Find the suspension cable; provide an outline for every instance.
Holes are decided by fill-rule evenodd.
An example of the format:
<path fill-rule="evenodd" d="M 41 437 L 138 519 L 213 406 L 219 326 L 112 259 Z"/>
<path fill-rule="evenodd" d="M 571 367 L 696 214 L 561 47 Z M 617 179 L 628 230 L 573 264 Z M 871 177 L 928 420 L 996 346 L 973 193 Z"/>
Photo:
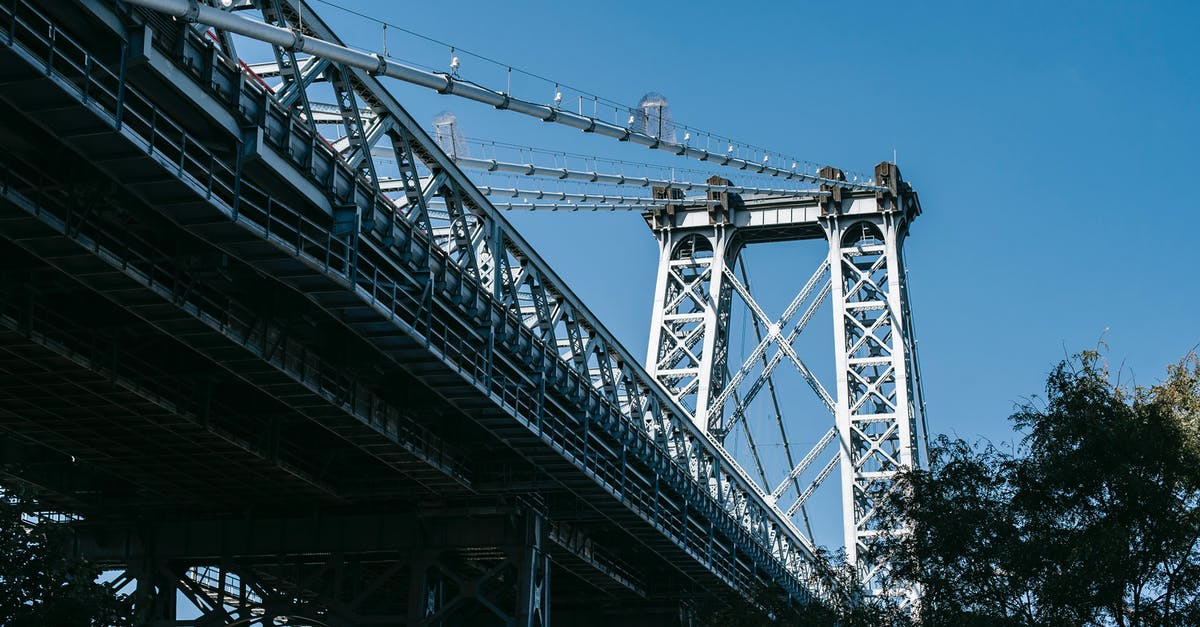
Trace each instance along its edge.
<path fill-rule="evenodd" d="M 794 169 L 781 168 L 768 163 L 768 154 L 760 162 L 748 160 L 734 155 L 732 143 L 726 152 L 715 152 L 635 130 L 633 122 L 626 126 L 604 121 L 597 118 L 518 98 L 454 76 L 449 73 L 434 73 L 395 61 L 378 54 L 359 51 L 314 37 L 306 36 L 294 30 L 275 26 L 188 0 L 127 0 L 132 4 L 152 9 L 279 46 L 285 49 L 309 54 L 379 75 L 386 76 L 437 91 L 490 105 L 501 110 L 509 110 L 542 120 L 685 157 L 754 173 L 840 188 L 873 191 L 888 191 L 872 182 L 842 181 Z"/>
<path fill-rule="evenodd" d="M 468 157 L 454 157 L 457 165 L 467 168 L 529 176 L 614 185 L 626 185 L 642 187 L 652 187 L 657 186 L 685 191 L 714 191 L 747 194 L 761 194 L 818 197 L 828 196 L 830 193 L 826 191 L 807 189 L 762 188 L 736 185 L 719 185 L 643 177 L 628 177 L 623 175 L 548 167 L 525 163 L 508 162 Z"/>

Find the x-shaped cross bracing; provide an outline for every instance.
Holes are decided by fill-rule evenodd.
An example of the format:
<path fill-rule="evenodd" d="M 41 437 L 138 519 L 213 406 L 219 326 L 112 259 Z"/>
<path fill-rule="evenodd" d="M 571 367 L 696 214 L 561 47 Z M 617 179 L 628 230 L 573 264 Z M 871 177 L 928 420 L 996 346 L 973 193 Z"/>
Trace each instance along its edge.
<path fill-rule="evenodd" d="M 771 495 L 773 499 L 777 500 L 783 496 L 789 484 L 809 467 L 816 459 L 821 451 L 833 441 L 837 434 L 836 428 L 831 428 L 825 434 L 812 448 L 798 464 L 791 470 L 786 478 L 780 482 L 776 488 L 772 491 Z"/>
<path fill-rule="evenodd" d="M 739 369 L 727 383 L 721 393 L 711 402 L 709 407 L 710 427 L 726 434 L 744 416 L 746 408 L 785 355 L 790 361 L 832 414 L 835 402 L 796 353 L 792 344 L 809 322 L 830 289 L 828 281 L 821 282 L 828 270 L 828 263 L 823 261 L 777 321 L 770 320 L 742 282 L 726 267 L 725 278 L 744 301 L 756 319 L 766 326 L 767 332 Z M 778 345 L 778 350 L 767 363 L 742 400 L 738 403 L 727 424 L 719 425 L 723 408 L 742 382 L 756 366 L 771 343 Z M 807 301 L 818 285 L 823 285 L 818 295 L 809 305 L 800 319 L 785 337 L 780 331 L 787 326 L 802 304 Z"/>
<path fill-rule="evenodd" d="M 850 409 L 851 415 L 857 415 L 859 409 L 870 399 L 874 398 L 883 403 L 889 411 L 895 412 L 894 393 L 888 394 L 880 389 L 883 384 L 894 382 L 893 372 L 894 368 L 890 364 L 883 372 L 871 379 L 864 377 L 854 368 L 848 370 L 849 375 L 862 386 Z"/>
<path fill-rule="evenodd" d="M 790 518 L 803 506 L 812 494 L 824 481 L 833 471 L 838 465 L 840 461 L 840 456 L 835 455 L 818 474 L 817 476 L 804 492 L 800 494 L 796 502 L 786 510 L 785 515 Z"/>
<path fill-rule="evenodd" d="M 886 255 L 879 254 L 878 258 L 873 261 L 866 271 L 862 270 L 856 263 L 843 263 L 844 269 L 849 269 L 856 275 L 855 282 L 845 293 L 845 298 L 847 302 L 851 301 L 853 295 L 861 289 L 865 288 L 873 290 L 876 295 L 885 293 L 884 289 L 873 280 L 871 276 L 886 266 Z M 883 251 L 874 249 L 882 247 L 858 248 L 854 251 L 866 254 L 876 254 Z M 878 300 L 873 297 L 869 300 Z"/>
<path fill-rule="evenodd" d="M 846 319 L 861 331 L 861 335 L 847 351 L 847 355 L 855 355 L 865 344 L 869 340 L 873 340 L 880 351 L 888 353 L 871 356 L 878 357 L 890 358 L 891 349 L 887 342 L 891 332 L 891 326 L 890 313 L 883 307 L 884 313 L 874 320 L 868 328 L 861 319 L 852 315 L 847 315 Z M 880 338 L 875 332 L 885 325 L 889 328 L 884 338 Z"/>
<path fill-rule="evenodd" d="M 855 462 L 855 469 L 860 471 L 872 457 L 878 455 L 889 464 L 892 471 L 900 468 L 900 462 L 888 452 L 883 450 L 882 445 L 891 440 L 898 430 L 898 425 L 893 421 L 883 433 L 872 436 L 863 431 L 857 424 L 851 426 L 855 433 L 865 442 L 869 445 L 868 449 L 861 454 Z"/>
<path fill-rule="evenodd" d="M 671 395 L 677 400 L 681 401 L 697 391 L 701 379 L 702 356 L 695 351 L 705 338 L 705 310 L 713 306 L 711 299 L 706 293 L 705 287 L 712 276 L 712 266 L 709 260 L 688 258 L 670 261 L 667 274 L 670 297 L 663 309 L 664 313 L 660 326 L 660 352 L 657 357 L 657 376 Z M 693 305 L 693 311 L 681 311 L 689 300 Z M 685 274 L 689 270 L 695 274 Z"/>

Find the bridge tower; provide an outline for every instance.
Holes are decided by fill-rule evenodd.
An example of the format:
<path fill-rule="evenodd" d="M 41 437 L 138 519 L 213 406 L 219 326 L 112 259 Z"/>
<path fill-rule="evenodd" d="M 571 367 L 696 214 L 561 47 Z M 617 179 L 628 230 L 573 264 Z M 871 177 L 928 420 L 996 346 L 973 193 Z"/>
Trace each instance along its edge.
<path fill-rule="evenodd" d="M 285 617 L 324 624 L 545 625 L 551 615 L 573 625 L 686 623 L 691 600 L 778 586 L 798 604 L 830 599 L 841 590 L 790 518 L 839 462 L 847 474 L 848 550 L 872 583 L 880 572 L 859 549 L 877 528 L 870 487 L 889 485 L 897 468 L 918 462 L 919 389 L 899 249 L 920 204 L 893 166 L 884 164 L 870 183 L 847 182 L 836 169 L 814 176 L 678 143 L 662 127 L 657 135 L 569 111 L 349 48 L 305 0 L 93 0 L 52 3 L 12 0 L 0 10 L 0 121 L 7 148 L 0 156 L 0 289 L 0 351 L 14 410 L 0 414 L 0 484 L 31 486 L 41 504 L 79 515 L 75 548 L 134 588 L 143 622 L 177 619 L 180 593 L 212 622 L 245 624 Z M 732 187 L 717 177 L 699 203 L 664 185 L 648 218 L 664 245 L 650 377 L 459 166 L 513 172 L 513 165 L 445 153 L 379 80 L 388 77 L 623 141 L 823 188 L 803 191 Z M 765 386 L 774 400 L 773 368 L 787 359 L 816 393 L 836 423 L 772 491 L 761 462 L 759 486 L 720 443 L 748 422 L 746 407 Z M 768 319 L 734 270 L 748 245 L 791 240 L 833 241 L 829 254 L 779 319 Z M 829 393 L 791 344 L 832 293 L 838 385 Z M 731 360 L 730 327 L 735 298 L 748 305 L 761 338 L 746 360 Z M 274 61 L 247 64 L 236 50 L 247 38 L 269 45 Z M 799 478 L 840 434 L 841 448 L 805 490 Z M 590 172 L 588 180 L 622 185 L 626 177 Z"/>
<path fill-rule="evenodd" d="M 750 446 L 766 494 L 789 518 L 803 512 L 806 499 L 836 469 L 840 469 L 845 552 L 869 591 L 883 593 L 885 567 L 869 556 L 870 538 L 887 531 L 875 517 L 877 502 L 903 468 L 921 466 L 924 455 L 923 409 L 902 246 L 921 205 L 912 187 L 901 179 L 897 165 L 884 162 L 875 167 L 876 191 L 851 191 L 835 185 L 846 178 L 840 170 L 825 167 L 819 175 L 829 182 L 809 197 L 747 196 L 721 192 L 708 192 L 719 204 L 699 208 L 673 205 L 644 214 L 661 247 L 646 370 L 691 413 L 697 426 L 722 443 L 738 426 L 747 427 L 749 405 L 766 385 L 776 405 L 774 380 L 778 363 L 789 361 L 829 411 L 830 428 L 811 451 L 797 462 L 788 451 L 788 470 L 776 486 L 769 483 L 752 440 Z M 752 244 L 800 240 L 825 241 L 829 254 L 779 318 L 769 319 L 750 293 L 748 277 L 733 271 L 744 248 Z M 793 344 L 827 295 L 832 304 L 833 355 L 799 355 Z M 760 342 L 739 363 L 730 353 L 730 319 L 735 294 L 749 309 Z M 804 490 L 798 480 L 827 446 L 836 440 L 839 449 Z M 835 382 L 829 391 L 804 360 L 832 357 Z M 683 198 L 679 191 L 661 187 L 655 191 L 659 198 Z M 795 501 L 787 507 L 782 499 L 794 489 Z"/>
<path fill-rule="evenodd" d="M 722 202 L 706 211 L 681 211 L 675 204 L 650 214 L 651 225 L 659 241 L 660 256 L 647 361 L 647 369 L 684 408 L 692 413 L 693 421 L 704 431 L 709 431 L 708 412 L 712 400 L 722 390 L 727 359 L 728 319 L 732 288 L 725 276 L 737 256 L 740 243 L 734 239 L 736 230 L 729 220 L 730 193 L 709 191 L 708 198 Z M 682 191 L 676 189 L 654 188 L 654 197 L 660 199 L 683 199 Z M 727 180 L 712 176 L 709 184 L 730 185 Z"/>

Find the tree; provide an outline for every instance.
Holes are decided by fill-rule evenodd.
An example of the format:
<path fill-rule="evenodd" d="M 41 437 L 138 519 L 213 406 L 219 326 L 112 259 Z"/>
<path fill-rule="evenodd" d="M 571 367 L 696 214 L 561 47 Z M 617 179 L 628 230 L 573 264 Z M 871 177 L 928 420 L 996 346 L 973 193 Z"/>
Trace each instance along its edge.
<path fill-rule="evenodd" d="M 890 578 L 905 586 L 917 585 L 920 593 L 919 623 L 923 625 L 1020 625 L 1031 612 L 1011 563 L 1020 559 L 1019 533 L 1012 510 L 1013 485 L 1007 480 L 1013 465 L 1013 457 L 990 446 L 979 448 L 941 436 L 931 451 L 931 470 L 905 473 L 882 513 L 889 527 L 907 527 L 911 533 L 879 538 L 873 550 L 891 565 Z"/>
<path fill-rule="evenodd" d="M 1194 353 L 1169 370 L 1163 383 L 1144 389 L 1115 382 L 1098 352 L 1087 352 L 1059 364 L 1048 378 L 1045 402 L 1028 402 L 1011 417 L 1024 436 L 1022 449 L 1011 453 L 942 437 L 937 440 L 929 471 L 908 471 L 887 500 L 885 516 L 909 528 L 909 533 L 881 538 L 874 549 L 892 563 L 892 577 L 917 585 L 920 598 L 918 618 L 921 625 L 1107 625 L 1132 626 L 1200 624 L 1200 362 Z"/>
<path fill-rule="evenodd" d="M 71 556 L 64 550 L 69 532 L 63 525 L 52 523 L 33 523 L 22 518 L 22 513 L 33 509 L 27 502 L 10 500 L 6 495 L 0 495 L 0 624 L 9 627 L 51 627 L 68 626 L 117 627 L 131 624 L 130 600 L 125 595 L 117 596 L 106 586 L 96 581 L 100 571 L 96 566 Z"/>

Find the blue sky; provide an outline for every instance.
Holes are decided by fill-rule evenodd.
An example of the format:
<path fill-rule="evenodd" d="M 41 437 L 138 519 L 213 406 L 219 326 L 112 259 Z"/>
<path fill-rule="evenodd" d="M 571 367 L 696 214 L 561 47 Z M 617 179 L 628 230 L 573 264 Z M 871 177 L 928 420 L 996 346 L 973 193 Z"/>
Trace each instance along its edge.
<path fill-rule="evenodd" d="M 667 94 L 676 120 L 807 159 L 865 172 L 896 152 L 904 176 L 918 189 L 924 209 L 906 246 L 931 430 L 1004 442 L 1013 438 L 1007 418 L 1017 402 L 1041 391 L 1046 373 L 1067 354 L 1095 346 L 1102 333 L 1113 362 L 1139 383 L 1150 384 L 1200 340 L 1197 260 L 1200 201 L 1190 188 L 1198 179 L 1197 145 L 1200 135 L 1199 3 L 1010 2 L 842 3 L 790 2 L 469 2 L 414 3 L 336 1 L 341 4 L 518 67 L 631 105 L 651 89 Z M 525 214 L 509 217 L 584 301 L 636 356 L 645 353 L 657 252 L 648 229 L 637 214 Z M 686 167 L 699 165 L 388 80 L 388 84 L 419 121 L 451 109 L 471 137 Z M 756 252 L 751 276 L 760 291 L 780 285 L 772 303 L 811 271 L 812 252 Z M 387 35 L 391 55 L 448 70 L 450 51 L 392 31 Z M 381 27 L 318 4 L 320 12 L 351 43 L 378 51 L 383 39 Z M 504 89 L 504 70 L 460 53 L 463 78 Z M 526 80 L 513 86 L 516 95 L 548 103 L 554 86 Z M 832 345 L 828 318 L 814 322 L 815 348 Z M 825 429 L 798 427 L 811 442 Z"/>

